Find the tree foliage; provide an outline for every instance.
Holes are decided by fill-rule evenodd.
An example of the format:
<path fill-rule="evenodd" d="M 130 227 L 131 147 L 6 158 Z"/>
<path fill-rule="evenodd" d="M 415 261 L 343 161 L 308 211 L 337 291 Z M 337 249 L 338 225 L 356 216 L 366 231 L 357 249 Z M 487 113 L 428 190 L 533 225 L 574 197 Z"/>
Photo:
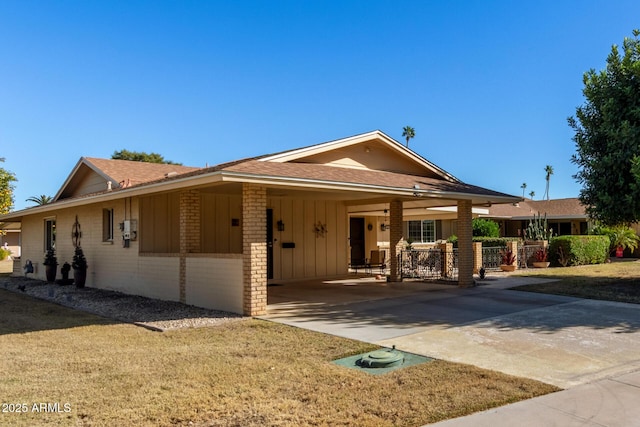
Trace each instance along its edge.
<path fill-rule="evenodd" d="M 402 135 L 406 140 L 406 145 L 408 148 L 409 144 L 409 140 L 415 137 L 415 130 L 413 127 L 409 126 L 404 126 Z"/>
<path fill-rule="evenodd" d="M 14 187 L 13 183 L 17 181 L 16 175 L 5 169 L 0 167 L 0 214 L 5 214 L 10 212 L 13 207 L 14 201 L 14 197 L 13 193 Z M 4 162 L 4 158 L 0 158 L 0 162 Z"/>
<path fill-rule="evenodd" d="M 32 202 L 36 204 L 37 205 L 42 205 L 50 203 L 53 201 L 53 197 L 46 195 L 42 195 L 38 196 L 32 196 L 26 199 L 27 202 Z"/>
<path fill-rule="evenodd" d="M 117 160 L 126 160 L 144 162 L 166 164 L 181 165 L 181 163 L 177 163 L 166 159 L 161 155 L 157 153 L 151 153 L 131 151 L 123 149 L 123 150 L 114 152 L 111 158 Z"/>
<path fill-rule="evenodd" d="M 607 60 L 606 68 L 598 72 L 592 69 L 583 75 L 585 103 L 576 109 L 576 115 L 567 120 L 575 132 L 573 139 L 576 145 L 577 152 L 572 156 L 572 160 L 580 169 L 574 177 L 581 184 L 580 199 L 585 206 L 590 217 L 607 225 L 628 224 L 640 220 L 640 39 L 640 31 L 634 29 L 632 38 L 624 38 L 621 53 L 617 45 L 613 45 Z"/>

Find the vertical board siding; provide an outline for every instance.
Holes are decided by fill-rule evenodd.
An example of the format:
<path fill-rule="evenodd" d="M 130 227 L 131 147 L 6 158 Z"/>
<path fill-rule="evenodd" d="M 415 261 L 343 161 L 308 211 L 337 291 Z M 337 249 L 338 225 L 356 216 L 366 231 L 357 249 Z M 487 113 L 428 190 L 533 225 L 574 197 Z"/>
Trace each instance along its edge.
<path fill-rule="evenodd" d="M 274 245 L 274 280 L 300 279 L 338 275 L 347 273 L 348 238 L 347 240 L 348 220 L 346 207 L 342 202 L 318 200 L 305 200 L 289 198 L 271 198 L 268 203 L 269 208 L 273 209 Z M 327 231 L 324 236 L 316 236 L 315 227 L 318 223 L 325 224 Z M 285 231 L 277 231 L 277 220 L 282 220 L 285 226 Z M 290 242 L 295 243 L 295 248 L 282 248 L 282 242 Z"/>

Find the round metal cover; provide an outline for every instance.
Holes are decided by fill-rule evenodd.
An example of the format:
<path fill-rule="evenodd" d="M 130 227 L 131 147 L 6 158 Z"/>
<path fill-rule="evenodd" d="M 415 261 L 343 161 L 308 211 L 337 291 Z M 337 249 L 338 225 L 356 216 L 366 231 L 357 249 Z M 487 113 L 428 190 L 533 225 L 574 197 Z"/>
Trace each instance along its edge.
<path fill-rule="evenodd" d="M 358 363 L 362 366 L 372 368 L 379 368 L 395 366 L 401 364 L 404 360 L 404 355 L 394 349 L 383 349 L 374 351 L 362 357 Z"/>

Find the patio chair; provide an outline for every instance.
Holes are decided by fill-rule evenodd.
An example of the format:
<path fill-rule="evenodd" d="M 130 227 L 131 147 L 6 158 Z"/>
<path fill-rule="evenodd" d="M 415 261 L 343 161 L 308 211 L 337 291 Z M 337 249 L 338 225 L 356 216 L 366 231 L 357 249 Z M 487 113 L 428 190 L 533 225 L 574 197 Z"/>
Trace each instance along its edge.
<path fill-rule="evenodd" d="M 386 265 L 385 260 L 386 252 L 383 250 L 371 250 L 371 257 L 367 260 L 366 265 L 366 272 L 371 274 L 373 268 L 380 268 L 380 274 L 384 274 L 386 269 Z"/>

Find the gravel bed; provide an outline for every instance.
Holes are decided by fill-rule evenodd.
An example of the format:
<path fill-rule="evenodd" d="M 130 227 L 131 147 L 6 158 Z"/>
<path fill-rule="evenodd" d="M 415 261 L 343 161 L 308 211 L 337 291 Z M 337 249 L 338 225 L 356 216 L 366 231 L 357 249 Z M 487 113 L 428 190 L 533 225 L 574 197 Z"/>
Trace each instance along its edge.
<path fill-rule="evenodd" d="M 2 277 L 0 281 L 0 288 L 15 292 L 21 292 L 33 297 L 53 302 L 68 307 L 124 322 L 131 323 L 157 331 L 214 326 L 225 322 L 241 320 L 243 316 L 227 312 L 206 309 L 170 301 L 166 301 L 125 294 L 119 292 L 93 288 L 77 288 L 72 285 L 63 286 L 39 280 L 21 277 Z"/>

